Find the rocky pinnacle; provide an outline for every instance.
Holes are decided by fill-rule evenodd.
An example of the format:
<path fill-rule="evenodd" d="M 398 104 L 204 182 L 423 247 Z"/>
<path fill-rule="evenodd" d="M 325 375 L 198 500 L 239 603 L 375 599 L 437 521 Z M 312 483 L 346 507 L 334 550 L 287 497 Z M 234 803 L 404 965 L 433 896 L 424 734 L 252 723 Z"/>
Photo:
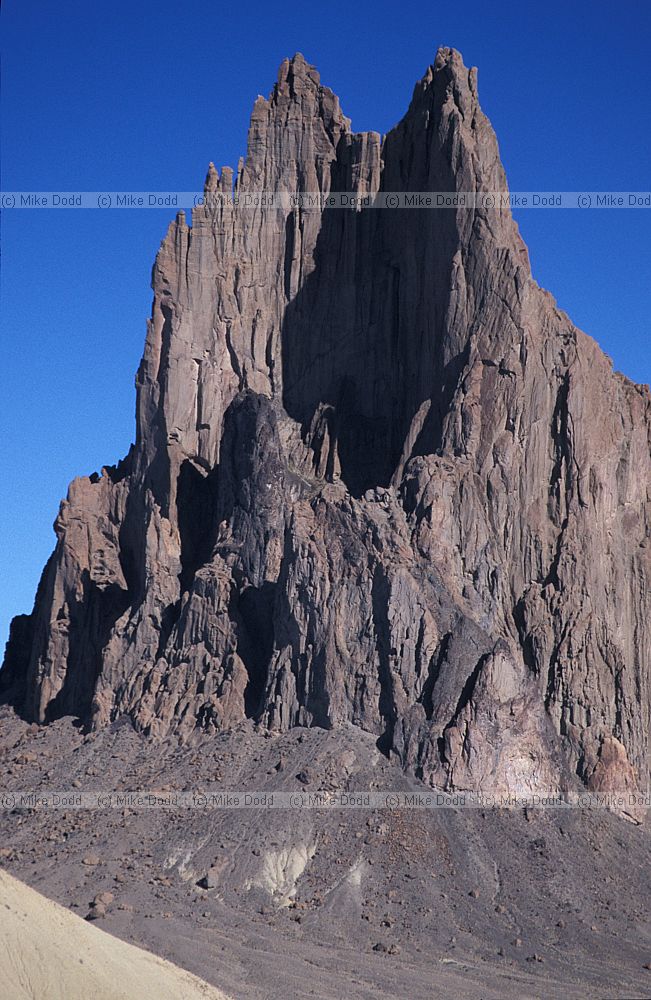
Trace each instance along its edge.
<path fill-rule="evenodd" d="M 356 726 L 375 735 L 380 748 L 425 782 L 450 788 L 524 793 L 561 790 L 577 782 L 602 791 L 648 788 L 651 660 L 651 395 L 613 370 L 611 362 L 532 279 L 525 247 L 507 207 L 304 211 L 266 204 L 254 209 L 212 200 L 171 223 L 153 268 L 153 307 L 137 381 L 137 442 L 120 465 L 72 482 L 55 524 L 57 545 L 43 573 L 32 614 L 14 619 L 1 678 L 4 699 L 39 724 L 72 713 L 93 729 L 126 715 L 145 733 L 191 740 L 251 717 L 267 728 Z M 404 119 L 387 135 L 353 132 L 337 98 L 300 54 L 282 63 L 271 97 L 254 102 L 246 157 L 236 172 L 208 167 L 206 191 L 258 192 L 507 191 L 495 136 L 478 103 L 476 75 L 452 49 L 441 49 L 415 90 Z"/>

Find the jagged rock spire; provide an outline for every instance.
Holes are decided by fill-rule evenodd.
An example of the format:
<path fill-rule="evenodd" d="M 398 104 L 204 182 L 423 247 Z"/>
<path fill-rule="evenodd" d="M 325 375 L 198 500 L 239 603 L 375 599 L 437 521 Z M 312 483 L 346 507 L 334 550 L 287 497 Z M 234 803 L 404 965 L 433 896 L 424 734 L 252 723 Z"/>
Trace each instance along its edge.
<path fill-rule="evenodd" d="M 20 710 L 40 722 L 71 712 L 96 728 L 125 713 L 143 730 L 189 739 L 250 716 L 271 727 L 352 723 L 376 734 L 380 746 L 432 783 L 516 791 L 563 788 L 578 778 L 598 788 L 647 786 L 649 773 L 651 399 L 648 391 L 613 373 L 610 362 L 532 280 L 526 250 L 507 207 L 310 212 L 253 202 L 253 208 L 212 200 L 171 224 L 153 267 L 154 302 L 138 378 L 137 443 L 119 468 L 72 484 L 57 521 L 57 547 L 44 572 L 33 614 L 14 623 L 1 683 Z M 453 49 L 442 49 L 417 86 L 405 117 L 387 136 L 352 133 L 337 99 L 300 54 L 282 63 L 273 92 L 253 105 L 246 160 L 238 167 L 238 192 L 289 191 L 506 191 L 494 131 L 478 105 L 476 75 Z M 231 190 L 232 171 L 209 164 L 205 191 Z"/>

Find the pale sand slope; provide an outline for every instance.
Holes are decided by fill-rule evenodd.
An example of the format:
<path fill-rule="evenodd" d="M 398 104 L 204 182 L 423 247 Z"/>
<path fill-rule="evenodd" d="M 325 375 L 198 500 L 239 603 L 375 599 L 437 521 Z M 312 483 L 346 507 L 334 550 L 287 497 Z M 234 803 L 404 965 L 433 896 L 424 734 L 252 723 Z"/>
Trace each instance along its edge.
<path fill-rule="evenodd" d="M 226 1000 L 225 994 L 180 968 L 148 952 L 126 943 L 102 931 L 0 870 L 0 989 L 2 996 L 16 1000 L 116 1000 L 143 1000 L 150 997 L 159 1000 Z"/>

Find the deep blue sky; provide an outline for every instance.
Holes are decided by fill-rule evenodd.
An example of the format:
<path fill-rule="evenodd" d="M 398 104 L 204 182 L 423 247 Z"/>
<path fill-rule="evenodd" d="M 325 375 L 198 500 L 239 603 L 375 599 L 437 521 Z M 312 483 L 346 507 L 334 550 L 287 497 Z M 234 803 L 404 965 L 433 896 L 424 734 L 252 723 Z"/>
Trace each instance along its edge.
<path fill-rule="evenodd" d="M 414 86 L 442 43 L 460 49 L 468 65 L 478 65 L 481 103 L 496 129 L 511 190 L 643 190 L 651 187 L 651 13 L 643 2 L 487 3 L 337 3 L 301 5 L 283 2 L 238 4 L 153 2 L 5 0 L 2 9 L 2 186 L 4 190 L 194 190 L 201 185 L 208 161 L 235 166 L 244 149 L 250 111 L 257 93 L 269 94 L 282 58 L 300 49 L 338 94 L 354 128 L 387 131 L 404 113 Z M 169 220 L 168 211 L 112 211 L 54 211 L 2 213 L 2 353 L 0 395 L 0 644 L 4 642 L 10 616 L 30 609 L 40 571 L 55 541 L 51 525 L 71 477 L 89 473 L 125 455 L 134 434 L 134 375 L 140 356 L 151 298 L 149 283 L 152 260 Z M 651 243 L 649 211 L 577 211 L 516 212 L 538 282 L 550 289 L 575 322 L 597 339 L 622 371 L 638 381 L 650 382 Z"/>

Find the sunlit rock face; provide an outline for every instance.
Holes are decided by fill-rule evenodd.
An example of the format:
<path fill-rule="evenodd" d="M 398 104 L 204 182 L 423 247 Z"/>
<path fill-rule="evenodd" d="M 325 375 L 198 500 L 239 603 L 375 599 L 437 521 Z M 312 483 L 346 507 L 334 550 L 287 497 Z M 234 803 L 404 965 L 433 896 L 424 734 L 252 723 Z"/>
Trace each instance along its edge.
<path fill-rule="evenodd" d="M 649 773 L 651 399 L 648 388 L 630 383 L 532 280 L 526 250 L 508 208 L 310 210 L 263 204 L 254 209 L 210 198 L 187 219 L 180 212 L 161 245 L 153 270 L 154 301 L 137 386 L 137 441 L 121 465 L 73 482 L 55 525 L 57 546 L 45 569 L 32 615 L 15 620 L 1 676 L 6 698 L 39 723 L 70 713 L 97 728 L 125 714 L 146 733 L 190 739 L 252 717 L 268 728 L 355 725 L 376 735 L 380 747 L 425 781 L 454 788 L 525 792 L 562 789 L 578 779 L 595 788 L 647 788 Z M 495 136 L 477 101 L 476 75 L 453 49 L 441 49 L 415 91 L 405 117 L 387 136 L 352 132 L 337 99 L 300 55 L 282 64 L 272 95 L 254 103 L 246 157 L 236 172 L 208 168 L 207 193 L 255 192 L 507 191 Z"/>

